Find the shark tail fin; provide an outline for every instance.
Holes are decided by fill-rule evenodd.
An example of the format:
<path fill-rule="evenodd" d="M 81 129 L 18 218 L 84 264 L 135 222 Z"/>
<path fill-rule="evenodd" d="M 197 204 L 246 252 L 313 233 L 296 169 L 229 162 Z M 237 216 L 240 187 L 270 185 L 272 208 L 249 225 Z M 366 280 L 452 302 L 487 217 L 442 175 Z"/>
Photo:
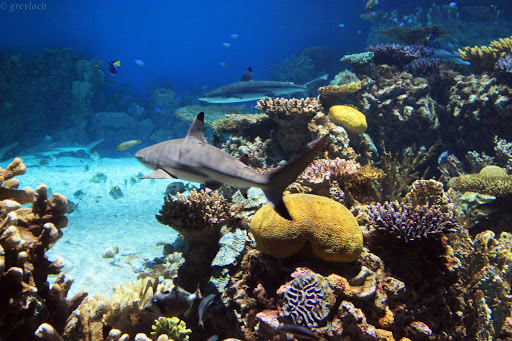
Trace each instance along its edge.
<path fill-rule="evenodd" d="M 328 135 L 325 135 L 309 144 L 307 149 L 299 156 L 289 161 L 285 164 L 267 173 L 267 185 L 264 192 L 272 207 L 285 219 L 292 220 L 292 219 L 283 201 L 283 192 L 304 170 L 313 160 L 318 151 L 324 148 Z"/>

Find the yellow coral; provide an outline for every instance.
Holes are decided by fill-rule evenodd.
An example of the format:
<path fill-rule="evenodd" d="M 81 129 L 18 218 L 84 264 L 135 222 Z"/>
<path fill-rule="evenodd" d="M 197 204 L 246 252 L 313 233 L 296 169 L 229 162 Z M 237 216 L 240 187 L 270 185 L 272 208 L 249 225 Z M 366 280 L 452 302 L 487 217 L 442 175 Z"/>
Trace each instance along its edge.
<path fill-rule="evenodd" d="M 151 334 L 154 340 L 160 336 L 160 335 L 164 334 L 168 336 L 171 340 L 178 341 L 189 340 L 189 335 L 192 331 L 186 327 L 186 323 L 178 318 L 176 317 L 169 318 L 165 317 L 159 317 L 155 322 L 155 323 L 152 327 L 153 331 Z"/>
<path fill-rule="evenodd" d="M 251 230 L 256 241 L 257 247 L 261 252 L 277 257 L 288 257 L 300 252 L 308 241 L 315 256 L 326 261 L 349 262 L 356 260 L 362 251 L 363 238 L 362 233 L 354 216 L 346 207 L 335 201 L 324 197 L 308 194 L 292 194 L 283 197 L 285 204 L 293 219 L 289 220 L 282 218 L 268 203 L 258 210 L 251 221 Z"/>
<path fill-rule="evenodd" d="M 367 123 L 365 115 L 359 111 L 351 107 L 343 105 L 334 105 L 329 110 L 329 117 L 333 123 L 337 125 L 342 127 L 351 132 L 358 133 L 364 133 L 367 128 Z"/>
<path fill-rule="evenodd" d="M 486 71 L 492 71 L 498 59 L 504 56 L 508 53 L 512 52 L 512 37 L 507 38 L 503 38 L 491 42 L 489 46 L 479 46 L 470 47 L 468 46 L 458 50 L 459 53 L 462 59 L 470 62 L 475 71 L 480 73 Z"/>
<path fill-rule="evenodd" d="M 345 96 L 355 92 L 361 89 L 363 84 L 361 81 L 356 81 L 352 82 L 338 85 L 330 85 L 322 87 L 318 89 L 320 100 L 323 106 L 327 108 L 335 104 L 338 99 Z"/>

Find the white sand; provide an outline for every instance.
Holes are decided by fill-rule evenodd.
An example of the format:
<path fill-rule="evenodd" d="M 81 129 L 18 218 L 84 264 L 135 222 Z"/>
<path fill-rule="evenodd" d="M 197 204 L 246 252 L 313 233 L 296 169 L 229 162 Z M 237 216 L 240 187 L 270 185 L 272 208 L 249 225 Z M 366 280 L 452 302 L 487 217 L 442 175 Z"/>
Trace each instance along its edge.
<path fill-rule="evenodd" d="M 75 280 L 70 293 L 69 297 L 84 289 L 88 291 L 90 295 L 99 294 L 110 296 L 113 285 L 136 279 L 138 275 L 128 261 L 135 257 L 134 265 L 142 264 L 142 260 L 151 259 L 162 256 L 163 247 L 155 244 L 161 241 L 168 243 L 172 243 L 178 234 L 169 227 L 161 224 L 154 218 L 162 206 L 166 186 L 171 182 L 166 180 L 143 180 L 131 185 L 130 177 L 137 177 L 138 173 L 147 174 L 151 172 L 139 163 L 135 158 L 113 159 L 106 158 L 95 161 L 69 157 L 61 157 L 45 166 L 37 166 L 37 161 L 26 160 L 28 168 L 26 174 L 17 178 L 21 181 L 20 188 L 29 186 L 35 189 L 41 183 L 46 184 L 53 192 L 62 194 L 75 203 L 79 204 L 78 210 L 68 215 L 70 224 L 63 230 L 64 235 L 49 252 L 69 260 L 74 266 L 69 273 Z M 120 186 L 124 196 L 116 201 L 108 194 L 113 186 Z M 114 246 L 119 248 L 119 255 L 114 259 L 106 259 L 101 256 L 109 249 Z M 89 180 L 100 171 L 108 177 L 105 183 L 94 183 Z M 86 193 L 82 200 L 75 199 L 74 194 L 78 189 Z M 5 169 L 12 160 L 0 163 L 0 167 Z M 87 164 L 89 169 L 84 169 Z"/>

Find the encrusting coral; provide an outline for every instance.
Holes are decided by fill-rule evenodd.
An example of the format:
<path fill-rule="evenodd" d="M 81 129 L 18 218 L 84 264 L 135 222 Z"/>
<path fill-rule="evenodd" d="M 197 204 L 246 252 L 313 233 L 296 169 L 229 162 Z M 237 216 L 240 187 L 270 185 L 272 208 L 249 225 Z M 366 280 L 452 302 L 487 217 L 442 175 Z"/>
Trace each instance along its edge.
<path fill-rule="evenodd" d="M 335 201 L 324 197 L 308 194 L 292 194 L 282 197 L 293 220 L 282 218 L 268 203 L 258 210 L 251 221 L 251 231 L 256 241 L 257 248 L 262 252 L 277 257 L 289 257 L 303 250 L 305 246 L 309 241 L 314 256 L 326 261 L 345 262 L 352 262 L 358 258 L 362 249 L 362 233 L 354 217 L 347 208 Z"/>
<path fill-rule="evenodd" d="M 319 95 L 319 100 L 323 107 L 328 108 L 335 104 L 339 99 L 343 97 L 356 92 L 360 90 L 363 86 L 363 82 L 358 80 L 353 82 L 343 84 L 323 86 L 318 89 Z"/>

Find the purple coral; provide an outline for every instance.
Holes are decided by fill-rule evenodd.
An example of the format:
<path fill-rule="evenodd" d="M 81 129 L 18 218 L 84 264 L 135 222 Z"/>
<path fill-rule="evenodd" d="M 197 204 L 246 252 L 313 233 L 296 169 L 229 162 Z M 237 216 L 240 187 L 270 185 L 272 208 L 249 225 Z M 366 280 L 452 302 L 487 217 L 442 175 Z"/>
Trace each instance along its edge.
<path fill-rule="evenodd" d="M 498 59 L 496 63 L 495 68 L 499 75 L 503 77 L 504 79 L 508 81 L 512 81 L 512 55 L 511 53 L 507 53 L 506 55 Z"/>
<path fill-rule="evenodd" d="M 383 64 L 401 66 L 407 65 L 414 60 L 420 58 L 426 58 L 433 55 L 433 49 L 428 47 L 412 45 L 406 46 L 398 44 L 380 44 L 373 46 L 369 46 L 366 50 L 374 53 L 374 63 L 378 65 Z"/>
<path fill-rule="evenodd" d="M 438 73 L 440 61 L 436 58 L 429 58 L 421 57 L 414 60 L 406 66 L 406 71 L 416 76 L 421 76 L 421 77 L 433 75 Z"/>
<path fill-rule="evenodd" d="M 451 214 L 445 213 L 434 207 L 426 205 L 413 207 L 415 206 L 393 202 L 385 202 L 384 204 L 370 205 L 369 210 L 369 224 L 377 229 L 387 233 L 401 241 L 409 243 L 414 241 L 433 238 L 446 233 L 456 231 L 458 225 L 453 219 Z"/>

